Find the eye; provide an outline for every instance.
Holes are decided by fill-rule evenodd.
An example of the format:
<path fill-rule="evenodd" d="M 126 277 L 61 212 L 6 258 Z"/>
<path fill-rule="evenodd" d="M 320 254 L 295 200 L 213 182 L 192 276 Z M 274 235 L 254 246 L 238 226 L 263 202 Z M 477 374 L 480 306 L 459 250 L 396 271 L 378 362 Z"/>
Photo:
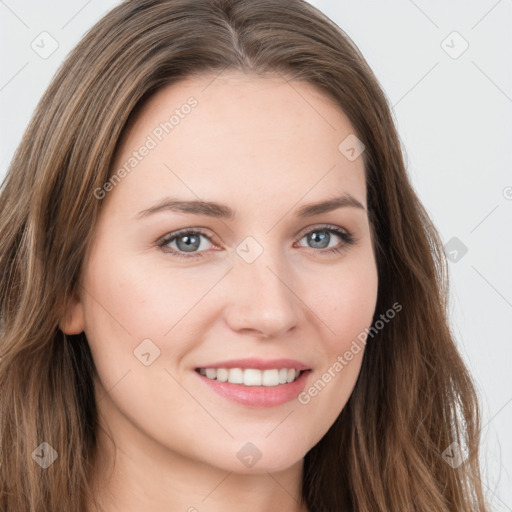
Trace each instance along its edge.
<path fill-rule="evenodd" d="M 201 230 L 196 228 L 195 230 L 186 229 L 171 233 L 163 238 L 158 244 L 162 251 L 170 253 L 179 258 L 187 258 L 202 257 L 209 244 L 215 247 L 210 236 Z M 337 226 L 320 226 L 302 233 L 299 242 L 306 238 L 306 243 L 311 244 L 309 248 L 321 254 L 330 254 L 339 253 L 356 243 L 355 237 L 349 232 Z M 331 245 L 331 242 L 337 238 L 343 242 Z M 204 244 L 203 239 L 207 241 Z M 304 247 L 302 244 L 298 247 Z"/>
<path fill-rule="evenodd" d="M 318 252 L 330 254 L 337 253 L 345 250 L 356 242 L 355 238 L 351 233 L 336 226 L 319 226 L 304 233 L 300 241 L 306 238 L 306 243 L 310 244 L 309 249 L 320 249 Z M 336 243 L 336 238 L 341 239 L 343 243 Z M 330 244 L 334 241 L 334 244 Z"/>
<path fill-rule="evenodd" d="M 195 230 L 184 230 L 172 233 L 165 237 L 158 244 L 161 249 L 166 252 L 170 252 L 180 258 L 186 258 L 202 256 L 200 253 L 204 250 L 199 251 L 199 249 L 205 249 L 205 245 L 202 241 L 202 237 L 208 241 L 207 245 L 212 243 L 210 237 L 202 231 L 197 229 Z M 170 246 L 175 243 L 175 247 Z"/>

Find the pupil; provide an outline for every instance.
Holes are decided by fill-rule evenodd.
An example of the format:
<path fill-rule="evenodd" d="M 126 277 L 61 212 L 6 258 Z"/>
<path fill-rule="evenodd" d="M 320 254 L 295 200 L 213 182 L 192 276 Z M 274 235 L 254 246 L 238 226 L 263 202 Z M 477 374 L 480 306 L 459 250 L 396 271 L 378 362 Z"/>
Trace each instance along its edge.
<path fill-rule="evenodd" d="M 310 242 L 311 240 L 314 244 L 319 243 L 315 248 L 324 248 L 328 246 L 330 234 L 325 231 L 321 231 L 317 232 L 316 231 L 310 234 Z"/>
<path fill-rule="evenodd" d="M 177 239 L 177 245 L 179 249 L 187 252 L 191 252 L 198 248 L 199 244 L 199 237 L 195 235 L 183 235 Z M 184 240 L 184 245 L 180 242 Z"/>

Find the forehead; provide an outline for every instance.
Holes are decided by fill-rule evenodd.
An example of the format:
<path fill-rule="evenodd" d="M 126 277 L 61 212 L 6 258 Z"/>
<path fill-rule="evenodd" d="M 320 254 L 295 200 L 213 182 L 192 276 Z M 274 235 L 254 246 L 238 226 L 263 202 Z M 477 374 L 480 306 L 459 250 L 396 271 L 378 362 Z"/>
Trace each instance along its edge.
<path fill-rule="evenodd" d="M 288 81 L 278 75 L 265 77 L 233 73 L 219 75 L 201 75 L 162 88 L 147 101 L 127 128 L 115 160 L 113 171 L 123 166 L 130 170 L 130 175 L 118 188 L 139 196 L 154 193 L 156 187 L 168 192 L 181 191 L 203 197 L 219 194 L 213 199 L 227 201 L 236 192 L 238 198 L 248 198 L 256 194 L 277 195 L 285 193 L 298 200 L 307 193 L 310 200 L 329 192 L 349 192 L 365 205 L 366 195 L 363 161 L 361 157 L 351 161 L 339 149 L 340 143 L 354 132 L 351 123 L 339 106 L 316 86 L 306 82 Z M 144 146 L 148 147 L 143 158 L 133 155 Z"/>

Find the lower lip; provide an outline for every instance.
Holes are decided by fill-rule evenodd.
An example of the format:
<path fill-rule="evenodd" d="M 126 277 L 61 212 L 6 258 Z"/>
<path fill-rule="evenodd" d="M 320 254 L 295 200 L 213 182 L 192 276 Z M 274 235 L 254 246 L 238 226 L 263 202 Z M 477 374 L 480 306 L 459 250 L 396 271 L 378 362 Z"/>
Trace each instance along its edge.
<path fill-rule="evenodd" d="M 282 384 L 275 386 L 247 386 L 240 384 L 234 384 L 227 382 L 220 382 L 216 380 L 210 379 L 196 372 L 193 372 L 211 389 L 220 395 L 233 401 L 246 406 L 264 408 L 278 406 L 295 399 L 304 390 L 310 370 L 306 370 L 301 373 L 298 379 L 290 383 Z"/>

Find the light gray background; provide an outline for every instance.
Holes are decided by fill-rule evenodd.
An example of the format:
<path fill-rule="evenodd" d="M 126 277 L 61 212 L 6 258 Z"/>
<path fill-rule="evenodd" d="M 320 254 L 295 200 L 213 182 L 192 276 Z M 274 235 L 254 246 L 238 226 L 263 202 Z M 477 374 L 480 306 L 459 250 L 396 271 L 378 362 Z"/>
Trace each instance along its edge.
<path fill-rule="evenodd" d="M 347 0 L 311 0 L 313 4 L 334 20 L 356 43 L 379 79 L 390 101 L 404 148 L 412 182 L 455 261 L 450 262 L 451 299 L 451 320 L 460 348 L 476 382 L 483 409 L 483 466 L 486 491 L 494 511 L 512 511 L 512 286 L 512 64 L 512 0 L 451 1 L 397 0 L 382 2 Z M 59 65 L 89 27 L 118 2 L 113 0 L 66 1 L 0 0 L 0 178 L 4 175 L 34 108 Z M 53 45 L 52 37 L 59 46 L 48 58 L 43 58 L 30 46 L 49 52 Z M 464 255 L 461 243 L 468 249 Z"/>

